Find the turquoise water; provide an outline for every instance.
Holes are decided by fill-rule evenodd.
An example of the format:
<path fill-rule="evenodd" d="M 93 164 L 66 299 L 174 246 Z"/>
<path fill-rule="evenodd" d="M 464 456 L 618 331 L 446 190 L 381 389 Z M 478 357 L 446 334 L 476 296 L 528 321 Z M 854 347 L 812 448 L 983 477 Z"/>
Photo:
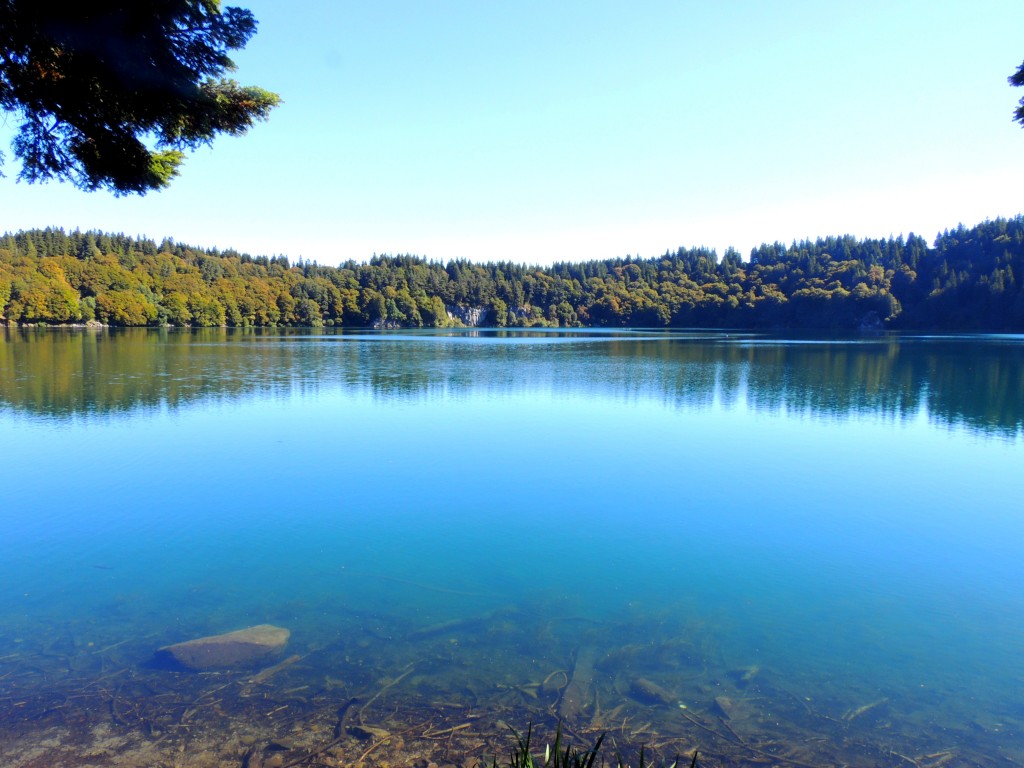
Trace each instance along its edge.
<path fill-rule="evenodd" d="M 300 662 L 283 674 L 306 686 L 292 705 L 308 718 L 374 691 L 410 665 L 418 672 L 386 691 L 394 711 L 459 705 L 520 720 L 565 717 L 580 737 L 623 716 L 622 743 L 663 743 L 662 753 L 694 747 L 723 766 L 778 753 L 793 763 L 875 765 L 1024 765 L 1024 502 L 1024 337 L 887 337 L 838 340 L 705 333 L 577 332 L 300 333 L 8 331 L 0 340 L 0 431 L 4 496 L 0 525 L 0 723 L 12 760 L 32 729 L 94 727 L 112 717 L 101 696 L 72 718 L 74 691 L 97 692 L 103 674 L 133 681 L 131 708 L 113 695 L 112 727 L 159 739 L 162 699 L 183 676 L 153 666 L 153 651 L 162 645 L 266 622 L 289 628 Z M 537 686 L 557 670 L 567 683 L 583 648 L 598 658 L 582 712 L 565 705 L 563 678 Z M 640 677 L 671 693 L 671 701 L 645 701 L 633 684 Z"/>

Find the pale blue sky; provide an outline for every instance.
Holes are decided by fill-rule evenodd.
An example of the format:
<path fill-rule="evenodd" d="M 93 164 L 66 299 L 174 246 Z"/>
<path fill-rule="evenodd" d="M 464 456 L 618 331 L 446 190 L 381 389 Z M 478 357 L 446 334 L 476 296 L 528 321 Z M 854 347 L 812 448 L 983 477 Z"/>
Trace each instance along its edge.
<path fill-rule="evenodd" d="M 849 233 L 862 237 L 916 232 L 931 240 L 941 229 L 1024 212 L 1024 132 L 1010 117 L 1023 92 L 1005 81 L 1024 58 L 1024 4 L 1019 0 L 963 2 L 615 2 L 310 2 L 242 1 L 260 21 L 260 31 L 237 58 L 239 80 L 279 91 L 286 103 L 244 138 L 223 138 L 191 156 L 169 190 L 136 199 L 80 192 L 65 184 L 28 185 L 15 182 L 17 168 L 4 135 L 7 178 L 0 180 L 0 231 L 47 226 L 115 231 L 332 264 L 381 252 L 534 263 L 662 253 L 680 246 L 736 247 L 745 255 L 760 242 Z"/>

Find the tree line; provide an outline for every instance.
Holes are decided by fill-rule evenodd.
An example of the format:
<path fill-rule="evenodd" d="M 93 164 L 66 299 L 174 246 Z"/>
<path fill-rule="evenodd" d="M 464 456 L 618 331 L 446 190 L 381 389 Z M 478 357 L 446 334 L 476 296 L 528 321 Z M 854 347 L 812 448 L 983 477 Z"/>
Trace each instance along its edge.
<path fill-rule="evenodd" d="M 366 264 L 348 260 L 337 267 L 193 246 L 119 234 L 39 229 L 0 236 L 0 319 L 10 324 L 57 324 L 98 323 L 111 326 L 252 327 L 276 326 L 401 328 L 470 325 L 494 326 L 693 327 L 856 330 L 865 328 L 1024 331 L 1024 215 L 944 231 L 931 247 L 918 235 L 862 240 L 848 235 L 755 247 L 746 261 L 732 248 L 720 258 L 712 248 L 680 248 L 652 258 L 627 257 L 539 267 L 509 262 L 434 261 L 410 255 L 374 255 Z"/>

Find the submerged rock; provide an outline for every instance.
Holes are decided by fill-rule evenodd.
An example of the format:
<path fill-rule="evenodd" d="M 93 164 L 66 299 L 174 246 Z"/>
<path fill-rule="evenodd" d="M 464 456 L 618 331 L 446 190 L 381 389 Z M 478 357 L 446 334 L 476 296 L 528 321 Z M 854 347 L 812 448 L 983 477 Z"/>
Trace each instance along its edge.
<path fill-rule="evenodd" d="M 634 680 L 630 684 L 630 694 L 636 699 L 646 704 L 670 704 L 674 702 L 675 698 L 670 692 L 652 681 L 645 678 L 639 678 Z"/>
<path fill-rule="evenodd" d="M 204 670 L 249 664 L 279 652 L 285 647 L 290 636 L 290 630 L 265 624 L 218 635 L 200 638 L 160 648 L 157 653 L 159 657 L 169 658 L 192 670 Z"/>
<path fill-rule="evenodd" d="M 746 666 L 728 671 L 728 674 L 740 688 L 746 687 L 760 675 L 762 669 L 757 665 Z"/>
<path fill-rule="evenodd" d="M 391 733 L 387 730 L 382 728 L 365 725 L 353 725 L 348 728 L 348 732 L 352 735 L 362 740 L 374 740 L 372 739 L 382 740 L 388 738 Z"/>
<path fill-rule="evenodd" d="M 722 717 L 727 720 L 732 719 L 735 709 L 735 705 L 733 701 L 730 697 L 722 696 L 718 696 L 714 698 L 714 710 Z"/>

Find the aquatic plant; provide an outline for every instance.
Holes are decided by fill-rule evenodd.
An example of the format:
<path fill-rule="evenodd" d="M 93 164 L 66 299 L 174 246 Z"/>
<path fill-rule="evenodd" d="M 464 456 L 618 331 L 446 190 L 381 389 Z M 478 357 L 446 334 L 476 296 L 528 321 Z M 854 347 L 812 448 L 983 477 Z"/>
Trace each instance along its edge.
<path fill-rule="evenodd" d="M 563 734 L 561 722 L 559 723 L 553 745 L 546 746 L 543 763 L 538 767 L 530 750 L 532 738 L 532 721 L 524 737 L 510 727 L 517 742 L 516 749 L 511 752 L 508 768 L 592 768 L 606 734 L 601 734 L 590 749 L 582 750 L 569 744 L 563 745 Z M 653 768 L 653 764 L 646 763 L 645 749 L 641 747 L 639 755 L 639 768 Z M 616 768 L 629 768 L 620 754 L 616 753 Z M 697 768 L 698 751 L 695 749 L 689 768 Z M 665 768 L 677 768 L 679 761 L 678 757 Z M 492 763 L 492 768 L 498 768 L 496 757 Z"/>
<path fill-rule="evenodd" d="M 561 722 L 558 726 L 553 747 L 546 745 L 544 760 L 541 767 L 537 766 L 530 751 L 532 736 L 532 721 L 528 726 L 525 738 L 511 727 L 518 746 L 511 754 L 508 768 L 592 768 L 605 734 L 600 735 L 591 749 L 582 751 L 570 744 L 566 745 L 563 752 L 563 736 Z M 492 768 L 497 768 L 496 758 Z"/>
<path fill-rule="evenodd" d="M 645 756 L 645 748 L 641 746 L 639 757 L 639 761 L 638 768 L 653 768 L 653 764 L 646 763 Z M 695 748 L 690 764 L 690 768 L 697 768 L 698 750 Z M 630 768 L 624 761 L 621 755 L 617 755 L 617 768 Z M 677 768 L 679 765 L 679 759 L 678 755 L 675 759 L 667 768 Z"/>

